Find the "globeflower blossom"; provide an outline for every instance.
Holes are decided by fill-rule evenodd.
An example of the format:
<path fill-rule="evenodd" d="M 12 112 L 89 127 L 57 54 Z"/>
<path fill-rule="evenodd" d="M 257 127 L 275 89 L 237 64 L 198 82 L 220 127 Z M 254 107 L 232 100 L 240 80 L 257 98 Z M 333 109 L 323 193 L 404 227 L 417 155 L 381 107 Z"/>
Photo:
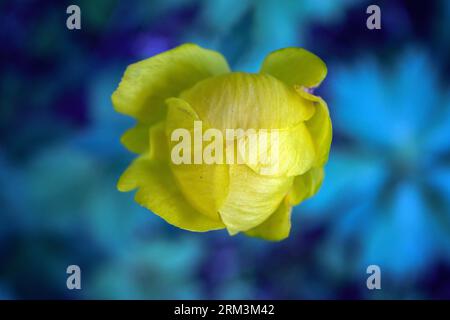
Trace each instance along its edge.
<path fill-rule="evenodd" d="M 225 59 L 219 53 L 191 44 L 185 44 L 176 48 L 129 66 L 112 98 L 115 110 L 137 119 L 137 125 L 122 136 L 121 142 L 131 151 L 140 154 L 118 180 L 118 189 L 123 192 L 138 189 L 135 200 L 171 224 L 183 229 L 200 232 L 226 228 L 231 236 L 243 231 L 248 235 L 275 241 L 281 240 L 289 236 L 291 207 L 316 194 L 322 182 L 332 138 L 332 128 L 327 105 L 321 98 L 312 94 L 312 89 L 318 86 L 326 76 L 327 70 L 323 60 L 302 48 L 287 48 L 272 52 L 265 59 L 259 73 L 231 72 Z M 201 161 L 207 150 L 215 157 L 223 147 L 234 152 L 232 157 L 223 161 Z M 179 148 L 180 130 L 190 138 L 186 148 Z M 225 141 L 218 140 L 218 137 L 228 137 L 229 129 L 253 134 L 235 135 Z M 215 139 L 209 138 L 209 145 L 205 141 L 210 129 L 215 129 Z M 188 158 L 187 162 L 173 161 L 177 152 L 179 157 Z M 270 138 L 263 142 L 262 131 Z M 260 144 L 251 146 L 252 138 Z"/>

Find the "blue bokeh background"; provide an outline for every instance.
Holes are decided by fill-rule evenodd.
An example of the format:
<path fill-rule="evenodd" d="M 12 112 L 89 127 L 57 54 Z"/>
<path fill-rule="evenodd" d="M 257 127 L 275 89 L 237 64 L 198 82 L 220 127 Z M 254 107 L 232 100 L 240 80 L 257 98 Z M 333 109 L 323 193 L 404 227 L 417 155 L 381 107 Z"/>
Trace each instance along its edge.
<path fill-rule="evenodd" d="M 450 1 L 274 0 L 100 0 L 68 1 L 6 0 L 0 3 L 0 298 L 125 299 L 225 299 L 450 298 Z M 294 208 L 291 238 L 279 243 L 272 243 L 242 236 L 229 237 L 225 231 L 200 234 L 183 231 L 169 225 L 134 202 L 132 194 L 119 193 L 115 187 L 117 179 L 134 156 L 119 144 L 119 137 L 132 124 L 132 120 L 113 112 L 110 98 L 127 65 L 185 42 L 191 42 L 223 52 L 234 70 L 256 71 L 266 53 L 285 46 L 301 46 L 319 55 L 328 65 L 329 75 L 317 92 L 328 102 L 334 125 L 334 137 L 324 184 L 318 196 Z M 66 27 L 66 7 L 73 3 L 79 4 L 82 14 L 82 30 L 69 31 Z M 66 289 L 66 267 L 72 264 L 80 265 L 82 272 L 82 291 Z M 366 29 L 366 6 L 375 3 L 381 6 L 382 30 Z M 366 266 L 378 264 L 382 272 L 382 290 L 366 289 Z"/>

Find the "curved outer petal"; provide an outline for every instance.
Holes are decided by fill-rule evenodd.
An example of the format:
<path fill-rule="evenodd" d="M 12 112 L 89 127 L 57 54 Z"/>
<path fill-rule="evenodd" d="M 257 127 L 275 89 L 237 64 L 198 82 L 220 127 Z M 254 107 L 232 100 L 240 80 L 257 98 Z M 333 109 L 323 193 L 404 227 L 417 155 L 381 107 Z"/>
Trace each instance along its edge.
<path fill-rule="evenodd" d="M 195 208 L 204 214 L 214 219 L 219 219 L 218 210 L 222 205 L 228 193 L 229 181 L 228 165 L 224 164 L 208 164 L 204 163 L 198 164 L 175 164 L 171 161 L 171 169 L 178 185 L 188 202 Z M 203 131 L 194 133 L 194 121 L 198 120 L 198 116 L 188 103 L 181 99 L 175 98 L 167 99 L 168 109 L 166 132 L 169 141 L 173 130 L 181 128 L 187 129 L 190 133 L 191 140 L 190 143 L 194 141 L 194 134 L 202 135 Z M 179 142 L 168 141 L 171 147 Z M 195 151 L 194 147 L 191 147 L 191 154 Z M 203 148 L 197 151 L 202 153 Z"/>
<path fill-rule="evenodd" d="M 297 205 L 301 202 L 313 196 L 317 193 L 321 186 L 323 181 L 324 175 L 324 170 L 321 166 L 320 168 L 313 168 L 304 174 L 295 177 L 294 180 L 293 185 L 287 197 L 287 201 L 292 205 Z"/>
<path fill-rule="evenodd" d="M 128 67 L 118 87 L 112 95 L 112 101 L 116 111 L 126 114 L 138 119 L 137 125 L 129 130 L 122 136 L 121 141 L 130 151 L 137 153 L 144 153 L 148 147 L 148 125 L 163 119 L 165 111 L 164 100 L 172 96 L 178 95 L 181 91 L 186 89 L 203 79 L 230 71 L 226 60 L 217 52 L 205 49 L 193 44 L 185 44 L 150 58 L 133 64 Z"/>
<path fill-rule="evenodd" d="M 262 176 L 257 174 L 247 166 L 243 165 L 230 165 L 230 181 L 229 192 L 224 204 L 219 210 L 222 220 L 225 224 L 229 233 L 232 235 L 242 231 L 246 231 L 258 225 L 268 218 L 278 207 L 292 185 L 293 177 L 278 177 Z"/>
<path fill-rule="evenodd" d="M 254 228 L 247 231 L 246 234 L 250 236 L 261 238 L 266 240 L 275 241 L 280 241 L 288 237 L 290 232 L 291 226 L 291 214 L 292 208 L 285 198 L 280 205 L 274 213 L 266 220 L 261 224 Z"/>
<path fill-rule="evenodd" d="M 280 129 L 292 127 L 310 118 L 314 112 L 314 107 L 312 102 L 299 96 L 295 89 L 287 86 L 281 81 L 269 75 L 238 73 L 232 73 L 214 77 L 201 81 L 190 89 L 183 92 L 180 97 L 189 103 L 196 112 L 199 118 L 204 121 L 207 126 L 221 130 L 232 129 Z"/>
<path fill-rule="evenodd" d="M 304 98 L 314 102 L 316 109 L 314 114 L 312 118 L 306 121 L 305 124 L 309 131 L 312 137 L 316 150 L 316 158 L 314 166 L 323 166 L 327 162 L 331 145 L 332 139 L 332 125 L 331 120 L 326 102 L 321 98 L 308 93 L 301 89 L 297 90 Z"/>
<path fill-rule="evenodd" d="M 324 62 L 318 57 L 305 49 L 292 47 L 277 50 L 269 54 L 265 59 L 260 70 L 260 73 L 267 73 L 281 80 L 290 86 L 298 85 L 308 87 L 315 87 L 319 85 L 327 75 L 327 68 Z"/>
<path fill-rule="evenodd" d="M 303 88 L 317 87 L 327 75 L 327 68 L 324 62 L 318 57 L 310 52 L 301 48 L 286 48 L 275 51 L 268 55 L 264 61 L 260 71 L 262 73 L 268 73 L 284 82 L 289 86 L 295 87 L 300 96 L 314 103 L 315 107 L 315 112 L 312 118 L 305 122 L 312 136 L 316 149 L 316 157 L 315 166 L 323 166 L 327 161 L 332 138 L 332 126 L 327 105 L 323 99 L 306 92 Z"/>
<path fill-rule="evenodd" d="M 167 163 L 164 161 L 151 160 L 147 154 L 136 159 L 127 169 L 120 178 L 117 186 L 120 191 L 130 191 L 138 187 L 135 199 L 141 205 L 152 211 L 171 224 L 183 229 L 200 232 L 225 228 L 223 224 L 220 220 L 214 220 L 192 208 L 181 193 L 177 186 L 174 178 Z"/>
<path fill-rule="evenodd" d="M 229 68 L 223 56 L 217 52 L 205 49 L 193 44 L 185 44 L 150 58 L 133 64 L 128 67 L 118 87 L 112 96 L 113 105 L 117 111 L 134 117 L 145 123 L 152 123 L 156 119 L 160 119 L 163 114 L 164 108 L 164 100 L 172 96 L 178 95 L 181 91 L 190 87 L 199 81 L 206 78 L 216 75 L 229 72 Z"/>

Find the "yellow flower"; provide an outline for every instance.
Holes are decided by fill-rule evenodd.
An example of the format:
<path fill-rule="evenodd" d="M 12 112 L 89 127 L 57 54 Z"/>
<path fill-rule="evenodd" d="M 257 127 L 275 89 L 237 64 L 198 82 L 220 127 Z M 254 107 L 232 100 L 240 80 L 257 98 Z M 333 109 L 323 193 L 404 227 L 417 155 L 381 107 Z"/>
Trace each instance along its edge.
<path fill-rule="evenodd" d="M 323 168 L 328 158 L 332 134 L 331 122 L 327 105 L 320 97 L 312 95 L 309 89 L 318 86 L 328 73 L 324 62 L 312 53 L 300 48 L 285 48 L 268 54 L 258 74 L 231 72 L 223 56 L 216 52 L 191 44 L 184 44 L 174 49 L 131 65 L 127 69 L 112 99 L 116 111 L 131 116 L 137 120 L 136 126 L 129 130 L 122 136 L 121 141 L 129 150 L 139 154 L 119 179 L 118 188 L 121 192 L 137 189 L 135 200 L 171 224 L 187 230 L 200 232 L 226 228 L 231 236 L 242 231 L 248 235 L 275 241 L 281 240 L 289 236 L 291 207 L 316 194 L 325 175 Z M 201 121 L 203 125 L 202 131 L 212 127 L 225 133 L 229 129 L 243 129 L 268 130 L 277 134 L 279 144 L 275 147 L 271 142 L 265 143 L 265 149 L 276 149 L 276 156 L 266 161 L 250 161 L 247 153 L 240 162 L 176 164 L 172 160 L 171 153 L 176 143 L 173 139 L 172 133 L 179 128 L 184 128 L 195 135 L 194 121 Z"/>

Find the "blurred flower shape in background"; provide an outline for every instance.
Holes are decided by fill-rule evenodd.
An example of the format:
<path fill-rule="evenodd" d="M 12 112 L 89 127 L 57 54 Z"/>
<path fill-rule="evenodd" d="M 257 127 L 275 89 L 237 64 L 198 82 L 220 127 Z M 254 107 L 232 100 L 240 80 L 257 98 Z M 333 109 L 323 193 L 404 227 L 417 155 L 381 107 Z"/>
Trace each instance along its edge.
<path fill-rule="evenodd" d="M 191 44 L 185 44 L 167 52 L 129 66 L 112 98 L 116 111 L 134 117 L 137 121 L 136 126 L 125 133 L 121 140 L 126 147 L 139 155 L 119 179 L 118 186 L 119 191 L 130 191 L 137 188 L 135 200 L 173 225 L 191 231 L 206 231 L 226 228 L 231 235 L 241 232 L 269 240 L 281 240 L 289 236 L 291 207 L 314 195 L 321 185 L 324 175 L 323 167 L 327 161 L 332 135 L 331 121 L 326 103 L 319 97 L 311 94 L 313 88 L 319 85 L 326 76 L 327 70 L 322 60 L 308 51 L 298 48 L 287 48 L 273 52 L 267 56 L 259 73 L 255 74 L 237 72 L 231 72 L 226 61 L 219 53 Z M 202 121 L 203 127 L 217 129 L 224 133 L 229 129 L 246 130 L 250 129 L 275 131 L 279 137 L 277 148 L 267 142 L 267 149 L 276 149 L 277 154 L 268 163 L 252 162 L 245 155 L 243 163 L 216 163 L 174 164 L 170 156 L 173 143 L 171 136 L 175 129 L 183 128 L 195 134 L 194 121 Z"/>
<path fill-rule="evenodd" d="M 398 280 L 413 279 L 433 263 L 448 263 L 450 236 L 450 97 L 447 87 L 439 83 L 438 66 L 421 50 L 411 49 L 400 56 L 393 67 L 383 66 L 367 57 L 351 68 L 333 68 L 337 71 L 330 79 L 330 98 L 335 106 L 333 117 L 337 137 L 327 169 L 329 177 L 323 191 L 316 198 L 310 209 L 333 212 L 337 207 L 341 215 L 335 222 L 333 232 L 328 238 L 325 250 L 330 250 L 342 258 L 336 269 L 349 270 L 348 257 L 357 257 L 354 271 L 364 269 L 370 264 L 378 264 L 384 272 Z"/>
<path fill-rule="evenodd" d="M 197 18 L 196 22 L 200 27 L 193 30 L 188 28 L 185 38 L 207 47 L 215 49 L 225 54 L 230 60 L 232 65 L 241 70 L 247 70 L 254 71 L 258 69 L 265 56 L 275 49 L 294 46 L 316 40 L 309 38 L 308 31 L 312 23 L 319 24 L 325 23 L 332 25 L 343 19 L 347 8 L 364 1 L 358 0 L 344 0 L 340 1 L 328 0 L 305 0 L 301 1 L 287 0 L 280 5 L 280 1 L 276 0 L 212 0 L 210 1 L 198 1 L 200 14 Z"/>
<path fill-rule="evenodd" d="M 169 240 L 164 237 L 152 239 L 150 247 L 147 243 L 135 243 L 129 246 L 127 251 L 120 255 L 120 258 L 100 262 L 96 275 L 89 284 L 92 289 L 89 293 L 89 297 L 105 299 L 146 299 L 150 298 L 165 299 L 201 299 L 201 289 L 196 272 L 204 258 L 205 249 L 199 241 L 191 238 L 183 237 L 173 238 Z"/>

